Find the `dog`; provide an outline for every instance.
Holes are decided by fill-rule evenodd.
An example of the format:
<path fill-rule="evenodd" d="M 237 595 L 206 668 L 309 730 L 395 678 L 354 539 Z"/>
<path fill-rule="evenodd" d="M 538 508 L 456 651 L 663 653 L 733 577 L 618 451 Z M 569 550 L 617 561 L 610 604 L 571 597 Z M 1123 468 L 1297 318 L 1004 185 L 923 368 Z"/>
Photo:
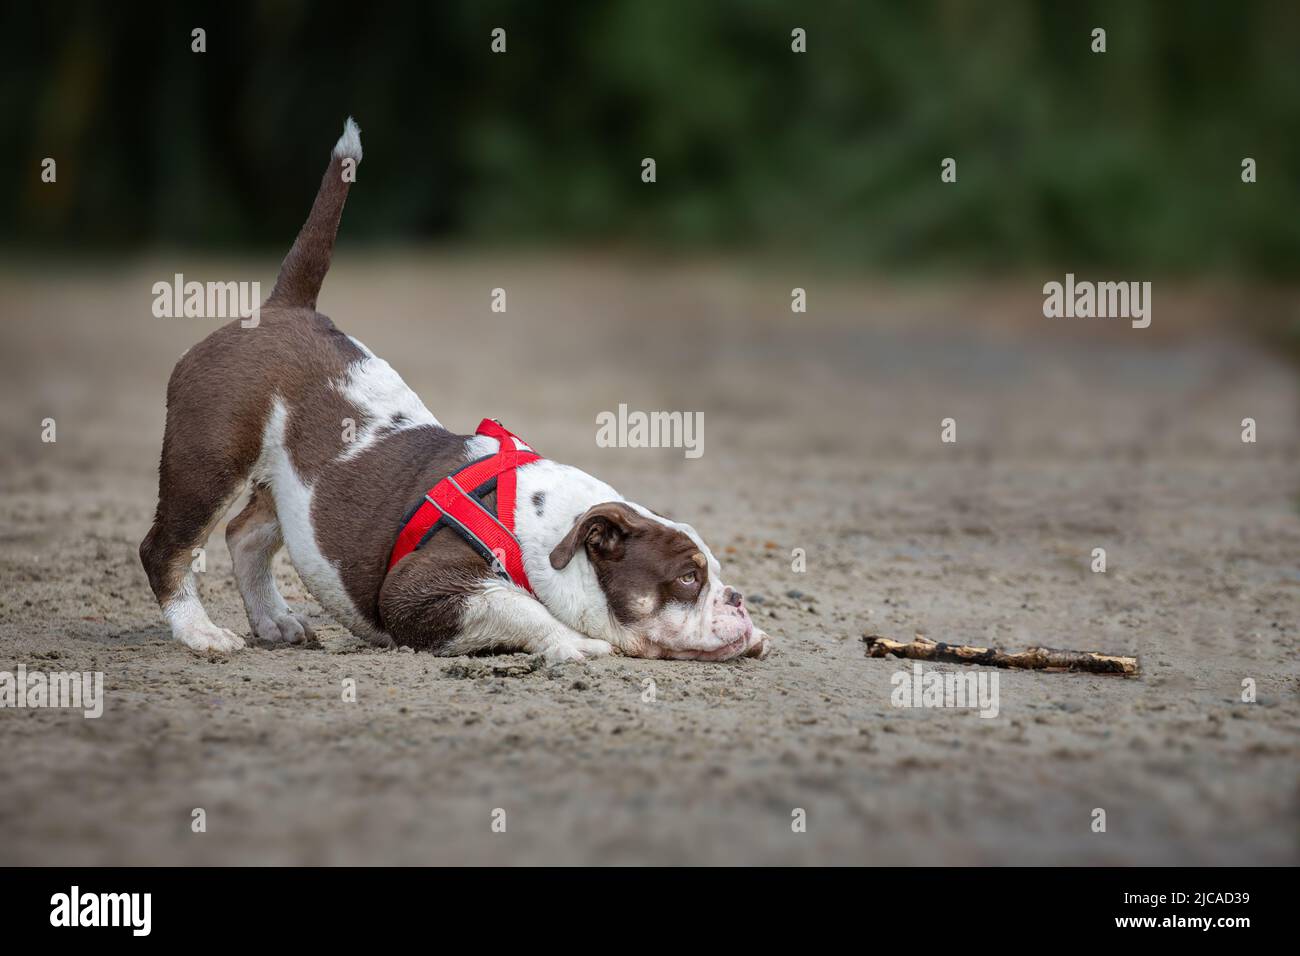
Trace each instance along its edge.
<path fill-rule="evenodd" d="M 273 580 L 272 561 L 283 544 L 306 587 L 335 620 L 377 646 L 405 646 L 445 656 L 522 650 L 558 664 L 618 652 L 629 656 L 716 661 L 768 654 L 769 637 L 753 623 L 740 591 L 722 583 L 720 563 L 694 529 L 627 500 L 606 483 L 576 468 L 542 458 L 500 424 L 487 419 L 474 436 L 445 429 L 388 364 L 314 308 L 329 265 L 343 208 L 362 153 L 359 128 L 349 117 L 331 156 L 314 203 L 252 328 L 233 320 L 184 353 L 169 378 L 156 517 L 139 550 L 147 577 L 175 639 L 197 652 L 231 653 L 245 645 L 243 638 L 211 621 L 202 605 L 190 561 L 228 510 L 248 491 L 247 505 L 227 525 L 226 537 L 252 633 L 261 642 L 301 643 L 315 638 L 305 618 L 289 608 Z"/>

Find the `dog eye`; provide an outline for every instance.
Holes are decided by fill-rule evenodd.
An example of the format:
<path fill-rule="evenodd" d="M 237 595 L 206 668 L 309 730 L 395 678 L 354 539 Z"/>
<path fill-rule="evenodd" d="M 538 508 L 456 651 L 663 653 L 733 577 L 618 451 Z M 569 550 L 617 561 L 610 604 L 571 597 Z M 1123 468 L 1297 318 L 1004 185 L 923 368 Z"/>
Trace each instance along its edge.
<path fill-rule="evenodd" d="M 690 571 L 678 577 L 677 582 L 683 585 L 689 586 L 695 584 L 697 576 L 695 571 Z"/>

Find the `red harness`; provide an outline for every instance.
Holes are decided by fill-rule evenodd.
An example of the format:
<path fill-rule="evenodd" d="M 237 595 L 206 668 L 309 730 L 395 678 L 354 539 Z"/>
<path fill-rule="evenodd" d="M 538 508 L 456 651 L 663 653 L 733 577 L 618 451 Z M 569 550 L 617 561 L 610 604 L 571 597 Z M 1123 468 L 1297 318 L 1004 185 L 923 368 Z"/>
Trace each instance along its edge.
<path fill-rule="evenodd" d="M 483 419 L 475 434 L 497 438 L 500 442 L 499 452 L 472 462 L 454 474 L 443 479 L 428 491 L 422 500 L 406 517 L 391 554 L 389 570 L 408 554 L 420 547 L 442 527 L 447 526 L 459 533 L 489 564 L 495 573 L 533 593 L 524 567 L 521 548 L 514 534 L 517 478 L 515 468 L 542 458 L 494 419 Z M 496 515 L 486 508 L 481 500 L 496 488 Z"/>

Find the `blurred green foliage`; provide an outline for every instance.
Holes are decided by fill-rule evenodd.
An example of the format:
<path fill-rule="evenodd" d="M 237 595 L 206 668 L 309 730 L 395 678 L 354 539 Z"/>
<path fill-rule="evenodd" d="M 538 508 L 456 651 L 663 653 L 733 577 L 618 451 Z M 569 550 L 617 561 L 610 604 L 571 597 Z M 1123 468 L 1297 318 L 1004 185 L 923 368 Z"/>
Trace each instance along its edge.
<path fill-rule="evenodd" d="M 0 195 L 0 241 L 10 246 L 120 248 L 163 242 L 206 246 L 285 245 L 304 217 L 328 151 L 349 113 L 362 125 L 366 157 L 347 219 L 347 239 L 460 239 L 587 243 L 627 242 L 676 252 L 738 248 L 791 252 L 880 268 L 1007 270 L 1059 264 L 1292 277 L 1300 243 L 1300 4 L 1293 2 L 1031 2 L 1024 0 L 799 3 L 756 0 L 618 0 L 606 3 L 507 2 L 318 4 L 269 0 L 188 8 L 182 4 L 8 4 L 4 12 L 1 103 L 12 138 L 0 159 L 9 188 Z M 1242 184 L 1239 164 L 1246 155 L 1258 160 L 1258 184 Z M 40 161 L 58 160 L 58 184 L 40 183 Z M 957 158 L 958 183 L 940 183 L 940 161 Z M 489 33 L 506 28 L 508 53 L 492 54 Z M 1106 28 L 1108 52 L 1091 53 L 1091 29 Z M 207 30 L 207 53 L 191 53 L 190 30 Z M 656 159 L 658 182 L 641 183 L 641 159 Z M 790 31 L 807 30 L 808 53 L 792 53 Z"/>

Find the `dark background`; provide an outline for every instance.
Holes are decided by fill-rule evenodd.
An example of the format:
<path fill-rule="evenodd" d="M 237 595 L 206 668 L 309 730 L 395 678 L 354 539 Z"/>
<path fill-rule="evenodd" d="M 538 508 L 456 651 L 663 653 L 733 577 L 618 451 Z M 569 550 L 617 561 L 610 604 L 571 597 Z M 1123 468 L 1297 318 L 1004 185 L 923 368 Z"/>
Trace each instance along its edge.
<path fill-rule="evenodd" d="M 349 113 L 358 119 L 367 151 L 368 202 L 348 211 L 348 241 L 465 240 L 543 244 L 628 244 L 651 249 L 770 251 L 852 268 L 1010 272 L 1057 264 L 1285 279 L 1294 276 L 1300 240 L 1300 6 L 1292 2 L 916 3 L 654 2 L 279 3 L 54 3 L 5 5 L 0 105 L 12 134 L 0 156 L 0 173 L 21 188 L 0 190 L 0 242 L 13 249 L 119 251 L 155 245 L 280 248 L 299 226 L 325 154 Z M 41 188 L 40 161 L 57 158 L 60 189 Z M 958 185 L 942 186 L 938 165 L 946 155 L 958 159 Z M 491 54 L 489 33 L 497 25 L 508 30 L 508 54 Z M 650 155 L 659 163 L 653 189 L 640 181 L 640 161 Z M 808 32 L 808 54 L 790 52 L 790 30 L 798 25 Z M 1240 183 L 1242 157 L 1258 160 L 1259 183 Z M 1089 52 L 1093 26 L 1108 30 L 1108 53 Z M 207 53 L 191 53 L 190 30 L 207 30 Z"/>

